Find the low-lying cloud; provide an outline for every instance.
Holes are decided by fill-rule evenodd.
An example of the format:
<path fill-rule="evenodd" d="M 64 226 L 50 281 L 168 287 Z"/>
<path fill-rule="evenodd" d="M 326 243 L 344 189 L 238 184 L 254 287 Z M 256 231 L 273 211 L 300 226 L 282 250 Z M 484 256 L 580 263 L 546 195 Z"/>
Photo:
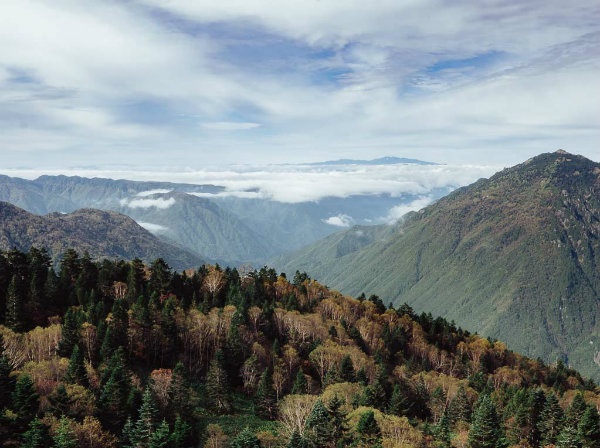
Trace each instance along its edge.
<path fill-rule="evenodd" d="M 158 224 L 148 222 L 138 221 L 137 222 L 138 224 L 150 232 L 154 234 L 160 234 L 165 233 L 169 231 L 169 228 Z"/>
<path fill-rule="evenodd" d="M 416 211 L 420 210 L 433 202 L 433 197 L 427 196 L 415 200 L 407 204 L 402 204 L 391 208 L 387 216 L 384 220 L 388 223 L 391 224 L 395 223 L 408 213 L 412 211 Z"/>
<path fill-rule="evenodd" d="M 330 217 L 322 221 L 327 224 L 338 227 L 346 228 L 352 226 L 354 222 L 351 216 L 344 214 L 340 214 L 338 215 Z"/>
<path fill-rule="evenodd" d="M 164 199 L 166 198 L 140 199 L 123 199 L 119 202 L 123 206 L 131 208 L 140 208 L 144 209 L 153 207 L 162 210 L 167 209 L 173 206 L 176 202 L 175 198 L 171 198 Z"/>

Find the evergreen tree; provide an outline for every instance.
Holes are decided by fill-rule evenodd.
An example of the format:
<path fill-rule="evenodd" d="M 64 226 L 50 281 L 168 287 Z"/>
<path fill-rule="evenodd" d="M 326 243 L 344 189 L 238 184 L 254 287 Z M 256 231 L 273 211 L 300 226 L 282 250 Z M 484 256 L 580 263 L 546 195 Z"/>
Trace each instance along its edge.
<path fill-rule="evenodd" d="M 48 437 L 47 430 L 44 424 L 37 417 L 30 422 L 28 430 L 23 434 L 23 441 L 19 448 L 43 448 Z"/>
<path fill-rule="evenodd" d="M 186 440 L 187 440 L 191 430 L 191 426 L 179 415 L 177 415 L 174 425 L 173 431 L 170 438 L 172 447 L 175 448 L 183 448 L 186 444 Z"/>
<path fill-rule="evenodd" d="M 59 421 L 59 425 L 53 438 L 54 443 L 53 448 L 77 448 L 77 440 L 75 435 L 71 427 L 72 421 L 68 418 L 63 416 Z"/>
<path fill-rule="evenodd" d="M 163 419 L 161 423 L 151 435 L 146 446 L 149 448 L 165 448 L 170 444 L 171 438 L 169 427 L 168 423 Z"/>
<path fill-rule="evenodd" d="M 306 394 L 308 389 L 306 378 L 302 370 L 303 369 L 299 369 L 295 378 L 292 388 L 291 393 L 294 394 Z"/>
<path fill-rule="evenodd" d="M 436 426 L 436 437 L 439 442 L 439 448 L 450 448 L 451 446 L 450 418 L 446 412 L 444 412 L 438 422 Z"/>
<path fill-rule="evenodd" d="M 61 339 L 58 346 L 58 354 L 62 357 L 70 358 L 75 345 L 77 345 L 79 341 L 80 321 L 78 313 L 72 308 L 68 308 L 64 316 L 63 322 Z"/>
<path fill-rule="evenodd" d="M 472 409 L 471 408 L 471 404 L 469 400 L 465 389 L 463 385 L 461 385 L 453 399 L 451 401 L 449 407 L 449 417 L 452 423 L 460 421 L 470 422 Z"/>
<path fill-rule="evenodd" d="M 356 376 L 356 382 L 357 382 L 365 386 L 368 384 L 368 378 L 365 370 L 363 366 L 357 371 Z"/>
<path fill-rule="evenodd" d="M 546 403 L 546 397 L 544 391 L 538 388 L 530 393 L 530 408 L 528 423 L 530 430 L 527 439 L 532 446 L 538 446 L 541 439 L 541 433 L 539 428 L 540 418 Z"/>
<path fill-rule="evenodd" d="M 275 392 L 273 388 L 272 371 L 270 367 L 264 370 L 260 377 L 255 395 L 255 409 L 257 414 L 267 419 L 273 419 L 276 414 L 276 399 Z"/>
<path fill-rule="evenodd" d="M 18 274 L 13 275 L 8 288 L 6 303 L 5 321 L 5 325 L 14 331 L 19 332 L 23 330 L 25 326 L 24 319 L 24 306 L 26 298 L 24 293 L 22 284 L 23 280 Z"/>
<path fill-rule="evenodd" d="M 583 448 L 591 448 L 600 446 L 600 416 L 595 406 L 588 406 L 582 416 L 577 428 L 577 431 Z"/>
<path fill-rule="evenodd" d="M 286 448 L 308 448 L 308 444 L 307 443 L 298 432 L 296 430 L 292 433 L 291 437 L 286 446 Z"/>
<path fill-rule="evenodd" d="M 571 404 L 567 409 L 565 416 L 565 425 L 569 425 L 576 428 L 583 415 L 587 408 L 585 400 L 582 393 L 578 392 L 575 396 Z"/>
<path fill-rule="evenodd" d="M 8 358 L 4 354 L 3 336 L 0 333 L 0 415 L 2 410 L 5 406 L 9 404 L 15 385 L 15 379 L 9 375 L 12 370 Z"/>
<path fill-rule="evenodd" d="M 16 383 L 15 389 L 12 395 L 12 408 L 20 419 L 23 419 L 29 421 L 34 417 L 37 412 L 39 404 L 39 396 L 36 391 L 32 379 L 26 374 L 21 374 Z"/>
<path fill-rule="evenodd" d="M 563 426 L 563 428 L 557 438 L 556 444 L 556 448 L 581 448 L 578 434 L 576 429 L 569 425 Z"/>
<path fill-rule="evenodd" d="M 322 447 L 327 446 L 333 439 L 335 431 L 328 411 L 320 398 L 315 403 L 306 421 L 305 428 L 305 436 L 312 447 Z"/>
<path fill-rule="evenodd" d="M 239 435 L 232 440 L 230 444 L 230 448 L 262 448 L 259 440 L 253 432 L 252 432 L 247 426 Z"/>
<path fill-rule="evenodd" d="M 210 407 L 218 413 L 228 413 L 232 411 L 232 404 L 230 394 L 230 387 L 226 371 L 225 372 L 224 366 L 223 353 L 218 351 L 210 363 L 206 378 L 206 392 Z"/>
<path fill-rule="evenodd" d="M 83 352 L 79 349 L 79 345 L 76 344 L 73 349 L 70 359 L 69 364 L 65 378 L 66 381 L 70 383 L 76 383 L 86 387 L 89 385 L 88 381 L 87 374 L 84 362 L 84 357 Z"/>
<path fill-rule="evenodd" d="M 345 355 L 340 362 L 339 377 L 342 382 L 355 382 L 355 371 L 354 366 L 352 360 L 349 355 Z"/>
<path fill-rule="evenodd" d="M 132 420 L 130 415 L 128 416 L 126 421 L 123 427 L 121 435 L 121 442 L 120 444 L 121 448 L 135 448 L 136 442 L 135 425 Z"/>
<path fill-rule="evenodd" d="M 360 446 L 371 447 L 381 447 L 381 430 L 375 418 L 375 414 L 371 409 L 361 414 L 356 430 L 357 432 Z"/>
<path fill-rule="evenodd" d="M 168 389 L 169 409 L 172 416 L 180 417 L 187 421 L 192 414 L 192 402 L 193 398 L 186 375 L 184 365 L 180 362 L 178 362 L 173 370 L 170 384 Z"/>
<path fill-rule="evenodd" d="M 98 401 L 98 405 L 100 409 L 100 413 L 105 423 L 114 428 L 120 427 L 123 424 L 128 413 L 131 389 L 130 378 L 125 362 L 125 353 L 121 346 L 113 355 L 110 360 L 102 375 L 101 382 L 101 389 Z"/>
<path fill-rule="evenodd" d="M 329 419 L 333 430 L 332 437 L 332 442 L 337 446 L 346 446 L 346 434 L 348 430 L 348 425 L 346 413 L 341 409 L 344 404 L 344 400 L 340 399 L 336 393 L 328 404 Z"/>
<path fill-rule="evenodd" d="M 393 388 L 390 400 L 388 405 L 387 412 L 390 414 L 400 416 L 406 415 L 409 408 L 409 403 L 405 395 L 402 391 L 399 384 L 395 383 Z"/>
<path fill-rule="evenodd" d="M 546 401 L 543 409 L 540 415 L 539 420 L 537 425 L 541 435 L 541 442 L 542 446 L 556 443 L 557 438 L 561 431 L 563 426 L 564 414 L 559 404 L 556 395 L 551 392 L 546 397 Z"/>
<path fill-rule="evenodd" d="M 134 431 L 134 445 L 148 446 L 151 438 L 155 430 L 158 413 L 152 394 L 149 388 L 147 387 L 144 392 L 142 399 L 142 404 L 139 411 L 139 417 L 135 424 Z"/>
<path fill-rule="evenodd" d="M 67 393 L 65 386 L 61 382 L 52 394 L 48 397 L 50 402 L 53 414 L 58 417 L 65 416 L 69 416 L 70 406 L 70 400 Z"/>
<path fill-rule="evenodd" d="M 493 401 L 489 395 L 482 395 L 478 401 L 473 417 L 471 428 L 469 432 L 468 441 L 470 448 L 503 448 L 508 445 L 504 437 L 500 420 L 497 414 L 496 407 Z"/>

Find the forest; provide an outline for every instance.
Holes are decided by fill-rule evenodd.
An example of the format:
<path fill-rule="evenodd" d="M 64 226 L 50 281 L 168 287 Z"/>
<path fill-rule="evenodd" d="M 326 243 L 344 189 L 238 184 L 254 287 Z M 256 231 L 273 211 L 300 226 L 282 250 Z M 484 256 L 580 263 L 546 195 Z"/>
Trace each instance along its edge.
<path fill-rule="evenodd" d="M 428 313 L 417 314 L 408 304 L 395 308 L 376 296 L 346 297 L 298 271 L 289 277 L 270 268 L 203 266 L 181 272 L 173 271 L 161 257 L 147 266 L 140 260 L 97 260 L 69 249 L 55 265 L 45 249 L 32 248 L 27 253 L 15 250 L 0 253 L 0 447 L 106 447 L 311 448 L 316 447 L 455 448 L 596 448 L 600 446 L 600 388 L 560 361 L 549 364 L 517 354 L 500 341 L 480 337 Z"/>

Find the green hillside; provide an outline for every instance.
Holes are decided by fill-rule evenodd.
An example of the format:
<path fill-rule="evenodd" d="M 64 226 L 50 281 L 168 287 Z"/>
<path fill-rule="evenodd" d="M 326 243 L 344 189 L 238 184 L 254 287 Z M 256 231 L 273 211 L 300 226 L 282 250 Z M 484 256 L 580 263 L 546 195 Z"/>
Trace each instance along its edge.
<path fill-rule="evenodd" d="M 503 339 L 512 349 L 551 361 L 562 359 L 589 375 L 600 378 L 600 368 L 592 360 L 600 345 L 599 318 L 600 265 L 600 165 L 582 157 L 559 152 L 544 154 L 458 190 L 419 212 L 408 215 L 404 221 L 390 227 L 356 228 L 332 236 L 294 255 L 277 267 L 302 269 L 346 293 L 356 295 L 362 292 L 376 293 L 385 302 L 408 303 L 416 309 L 430 311 L 486 335 Z"/>

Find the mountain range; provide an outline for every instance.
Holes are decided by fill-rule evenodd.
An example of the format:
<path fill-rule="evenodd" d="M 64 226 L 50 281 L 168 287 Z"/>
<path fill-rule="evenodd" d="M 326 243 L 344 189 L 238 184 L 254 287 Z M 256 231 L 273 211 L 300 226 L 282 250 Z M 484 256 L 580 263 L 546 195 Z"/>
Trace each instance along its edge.
<path fill-rule="evenodd" d="M 92 209 L 81 209 L 69 214 L 53 213 L 44 216 L 34 215 L 7 202 L 0 202 L 0 250 L 7 251 L 13 249 L 27 251 L 32 247 L 47 247 L 50 256 L 56 260 L 68 249 L 75 249 L 82 254 L 87 251 L 92 259 L 111 258 L 109 259 L 124 258 L 129 260 L 139 258 L 148 263 L 158 258 L 162 258 L 174 268 L 181 269 L 203 265 L 201 258 L 185 249 L 161 241 L 128 217 L 114 212 L 109 212 Z"/>
<path fill-rule="evenodd" d="M 247 195 L 231 195 L 223 185 L 200 185 L 181 183 L 119 180 L 73 176 L 44 176 L 31 180 L 0 175 L 0 201 L 6 201 L 35 214 L 42 215 L 54 212 L 69 213 L 82 208 L 92 208 L 119 212 L 131 217 L 163 241 L 180 245 L 204 259 L 233 266 L 248 262 L 259 266 L 280 254 L 301 248 L 339 230 L 343 226 L 362 223 L 383 222 L 394 207 L 408 204 L 423 197 L 439 198 L 454 189 L 454 185 L 435 187 L 417 194 L 356 194 L 343 197 L 332 196 L 292 203 L 262 197 L 255 191 L 247 191 Z M 357 164 L 430 164 L 422 161 L 387 157 L 370 161 L 351 161 Z M 324 162 L 334 164 L 341 162 Z"/>
<path fill-rule="evenodd" d="M 347 294 L 374 293 L 386 303 L 408 303 L 417 310 L 441 315 L 486 336 L 503 339 L 513 349 L 531 356 L 539 356 L 550 361 L 561 359 L 593 377 L 600 378 L 600 369 L 593 359 L 600 349 L 600 165 L 583 157 L 560 151 L 541 155 L 468 186 L 459 189 L 420 211 L 411 213 L 395 225 L 359 226 L 332 235 L 275 263 L 276 268 L 286 271 L 301 270 Z"/>

